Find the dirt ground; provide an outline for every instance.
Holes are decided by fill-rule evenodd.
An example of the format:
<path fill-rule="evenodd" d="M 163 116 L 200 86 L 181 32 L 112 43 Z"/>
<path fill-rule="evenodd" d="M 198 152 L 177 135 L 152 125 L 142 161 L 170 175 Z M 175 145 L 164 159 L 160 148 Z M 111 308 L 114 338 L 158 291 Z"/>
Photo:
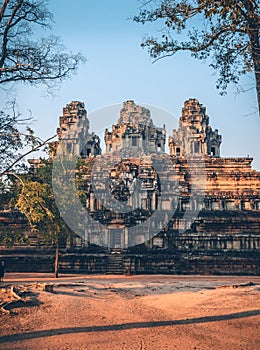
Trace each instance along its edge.
<path fill-rule="evenodd" d="M 65 276 L 55 280 L 49 275 L 36 274 L 27 276 L 21 274 L 7 275 L 4 283 L 0 284 L 3 300 L 4 290 L 8 285 L 21 286 L 30 290 L 25 301 L 18 301 L 8 306 L 10 314 L 0 313 L 0 350 L 15 349 L 46 349 L 131 350 L 226 350 L 260 350 L 260 277 L 159 276 Z M 54 293 L 42 291 L 35 287 L 34 281 L 54 283 Z"/>

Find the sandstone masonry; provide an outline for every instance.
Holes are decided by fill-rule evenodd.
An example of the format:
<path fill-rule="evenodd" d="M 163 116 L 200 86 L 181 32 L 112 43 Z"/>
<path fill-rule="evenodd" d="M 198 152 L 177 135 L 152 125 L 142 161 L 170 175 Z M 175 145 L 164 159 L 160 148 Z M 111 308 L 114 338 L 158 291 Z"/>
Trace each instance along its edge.
<path fill-rule="evenodd" d="M 117 124 L 113 125 L 111 132 L 106 128 L 105 135 L 106 150 L 105 157 L 101 156 L 100 140 L 94 133 L 90 133 L 86 110 L 83 103 L 75 101 L 67 105 L 63 110 L 58 133 L 60 148 L 57 143 L 53 143 L 50 161 L 58 151 L 65 155 L 72 153 L 78 154 L 89 168 L 84 177 L 88 184 L 86 192 L 86 208 L 93 221 L 83 236 L 67 247 L 61 260 L 61 267 L 65 271 L 135 273 L 187 273 L 260 274 L 260 173 L 251 168 L 252 158 L 222 158 L 220 148 L 222 139 L 217 130 L 211 128 L 205 107 L 195 99 L 190 99 L 184 103 L 178 129 L 173 131 L 168 140 L 170 155 L 165 155 L 166 127 L 156 127 L 153 123 L 149 109 L 137 105 L 131 100 L 124 102 Z M 103 203 L 108 197 L 120 203 L 132 206 L 135 210 L 123 212 L 116 212 L 105 207 Z M 101 179 L 108 173 L 109 182 L 105 183 L 99 182 L 99 197 L 91 184 L 91 176 Z M 161 161 L 161 168 L 160 178 L 153 164 L 153 157 Z M 158 210 L 161 214 L 161 219 L 153 223 L 151 218 Z M 137 229 L 147 222 L 152 223 L 143 230 Z M 31 164 L 36 168 L 40 163 L 35 159 Z M 162 185 L 166 188 L 167 196 L 162 194 Z M 91 174 L 91 170 L 96 162 L 95 175 Z M 174 214 L 169 217 L 171 210 Z"/>

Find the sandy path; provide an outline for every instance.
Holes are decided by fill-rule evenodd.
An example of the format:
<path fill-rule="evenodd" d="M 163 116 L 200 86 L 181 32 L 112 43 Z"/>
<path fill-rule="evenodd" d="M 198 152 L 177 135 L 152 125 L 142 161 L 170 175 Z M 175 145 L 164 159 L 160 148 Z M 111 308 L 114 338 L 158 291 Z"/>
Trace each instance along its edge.
<path fill-rule="evenodd" d="M 25 308 L 21 306 L 13 309 L 17 314 L 12 316 L 4 315 L 0 316 L 1 335 L 0 340 L 0 349 L 84 349 L 95 350 L 100 349 L 123 350 L 170 350 L 175 349 L 186 350 L 221 350 L 225 349 L 238 350 L 258 350 L 260 346 L 260 278 L 254 277 L 222 277 L 218 278 L 200 277 L 153 276 L 123 277 L 102 276 L 72 279 L 55 281 L 55 293 L 37 292 L 40 305 Z M 224 285 L 245 283 L 247 281 L 254 281 L 253 286 L 235 288 L 231 287 L 219 288 Z"/>

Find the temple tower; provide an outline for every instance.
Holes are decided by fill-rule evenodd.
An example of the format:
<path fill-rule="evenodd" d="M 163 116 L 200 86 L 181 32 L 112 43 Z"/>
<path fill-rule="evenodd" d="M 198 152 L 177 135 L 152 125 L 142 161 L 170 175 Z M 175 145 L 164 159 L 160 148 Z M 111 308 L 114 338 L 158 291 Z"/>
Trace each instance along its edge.
<path fill-rule="evenodd" d="M 90 156 L 95 156 L 101 154 L 100 141 L 99 137 L 93 133 L 89 133 L 89 121 L 87 117 L 87 112 L 85 106 L 83 102 L 76 101 L 72 101 L 63 108 L 63 115 L 59 119 L 59 127 L 57 131 L 59 142 L 52 143 L 52 147 L 51 158 L 57 151 L 62 154 L 73 154 L 78 155 L 83 158 Z M 57 148 L 58 144 L 62 147 Z"/>
<path fill-rule="evenodd" d="M 206 108 L 202 106 L 197 99 L 189 99 L 184 103 L 184 107 L 182 109 L 182 115 L 180 118 L 178 130 L 173 129 L 172 134 L 169 138 L 168 143 L 171 155 L 179 157 L 190 155 L 208 155 L 214 157 L 220 157 L 220 153 L 221 135 L 218 135 L 218 130 L 213 131 L 209 123 L 209 118 L 206 112 Z"/>
<path fill-rule="evenodd" d="M 161 128 L 155 127 L 151 118 L 149 109 L 136 105 L 131 99 L 123 103 L 123 107 L 120 112 L 120 117 L 117 124 L 112 126 L 112 131 L 105 130 L 105 134 L 106 152 L 110 152 L 119 151 L 123 149 L 137 149 L 150 152 L 165 152 L 165 144 L 166 132 L 165 127 Z"/>

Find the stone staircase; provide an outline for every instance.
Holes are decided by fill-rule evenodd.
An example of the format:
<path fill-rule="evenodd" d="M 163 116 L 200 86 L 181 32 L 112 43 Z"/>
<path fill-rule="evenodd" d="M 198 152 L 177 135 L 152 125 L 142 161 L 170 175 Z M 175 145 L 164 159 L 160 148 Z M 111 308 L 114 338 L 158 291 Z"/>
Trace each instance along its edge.
<path fill-rule="evenodd" d="M 108 256 L 107 260 L 106 273 L 109 274 L 122 274 L 125 272 L 123 271 L 122 256 L 120 250 L 121 249 L 113 249 Z"/>

